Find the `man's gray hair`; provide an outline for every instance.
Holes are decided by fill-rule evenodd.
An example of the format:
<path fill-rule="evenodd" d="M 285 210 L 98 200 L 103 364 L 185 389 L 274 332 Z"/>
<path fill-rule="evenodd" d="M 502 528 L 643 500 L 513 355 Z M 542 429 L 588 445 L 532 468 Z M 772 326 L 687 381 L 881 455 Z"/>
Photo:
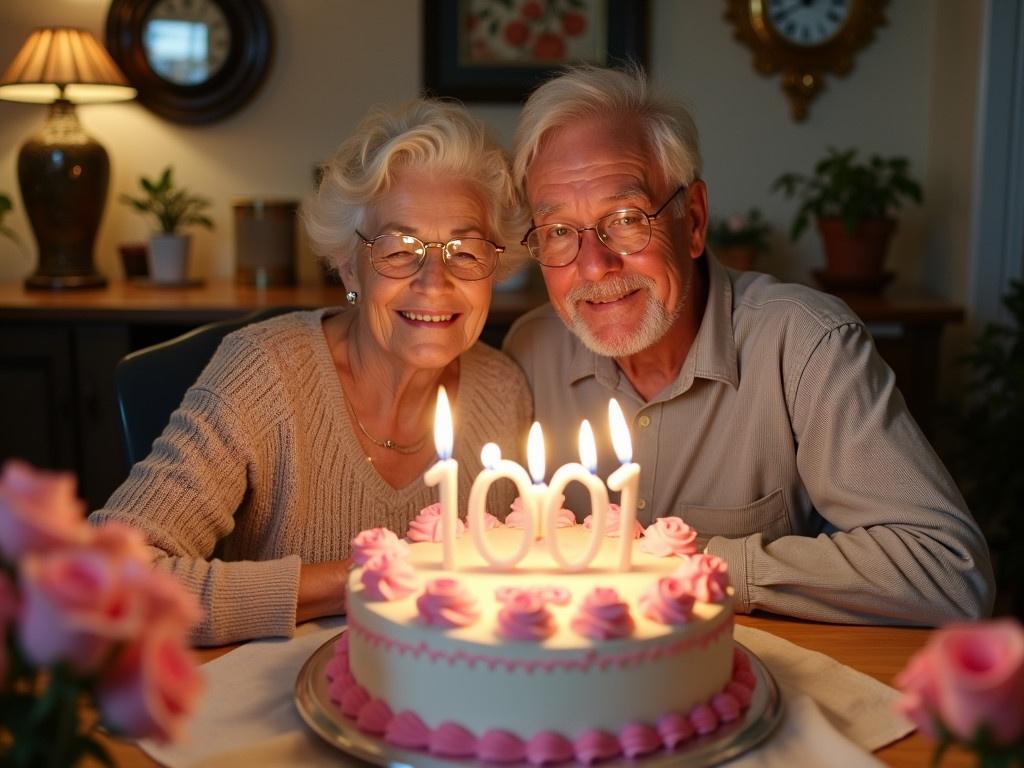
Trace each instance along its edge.
<path fill-rule="evenodd" d="M 466 179 L 478 185 L 484 197 L 490 235 L 498 244 L 508 246 L 497 271 L 497 279 L 511 273 L 526 256 L 518 246 L 521 210 L 505 152 L 488 134 L 482 122 L 457 103 L 433 99 L 417 99 L 396 108 L 375 107 L 325 165 L 317 192 L 302 204 L 302 217 L 314 252 L 330 266 L 340 271 L 362 247 L 355 229 L 370 237 L 377 233 L 364 231 L 376 201 L 391 188 L 396 172 L 405 169 L 423 170 L 453 179 Z"/>
<path fill-rule="evenodd" d="M 678 103 L 655 94 L 648 85 L 646 74 L 639 66 L 632 65 L 623 70 L 586 66 L 569 68 L 536 89 L 528 99 L 523 109 L 516 135 L 513 165 L 513 174 L 517 187 L 524 193 L 526 173 L 546 134 L 586 118 L 607 116 L 617 120 L 632 117 L 639 118 L 647 130 L 650 145 L 669 186 L 688 184 L 701 175 L 701 162 L 698 134 L 694 120 L 686 108 Z"/>

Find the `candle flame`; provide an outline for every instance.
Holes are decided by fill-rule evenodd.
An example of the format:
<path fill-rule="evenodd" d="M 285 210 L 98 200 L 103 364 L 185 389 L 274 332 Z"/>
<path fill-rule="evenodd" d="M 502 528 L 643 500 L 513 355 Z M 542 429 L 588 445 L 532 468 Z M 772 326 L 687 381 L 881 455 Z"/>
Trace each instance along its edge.
<path fill-rule="evenodd" d="M 539 422 L 534 422 L 529 432 L 527 454 L 529 471 L 534 483 L 538 484 L 544 481 L 545 469 L 545 450 L 542 430 Z"/>
<path fill-rule="evenodd" d="M 616 399 L 612 398 L 609 402 L 608 410 L 613 446 L 620 463 L 625 464 L 632 461 L 632 448 L 629 430 L 623 413 Z"/>
<path fill-rule="evenodd" d="M 584 419 L 581 423 L 579 434 L 579 447 L 580 463 L 589 471 L 593 474 L 596 474 L 597 469 L 596 446 L 593 432 L 588 420 Z"/>
<path fill-rule="evenodd" d="M 493 442 L 489 442 L 484 445 L 481 451 L 481 461 L 485 469 L 494 470 L 501 459 L 501 451 L 499 446 Z"/>
<path fill-rule="evenodd" d="M 439 386 L 435 412 L 434 437 L 435 446 L 439 459 L 446 460 L 451 458 L 453 449 L 453 428 L 451 410 L 444 385 Z"/>

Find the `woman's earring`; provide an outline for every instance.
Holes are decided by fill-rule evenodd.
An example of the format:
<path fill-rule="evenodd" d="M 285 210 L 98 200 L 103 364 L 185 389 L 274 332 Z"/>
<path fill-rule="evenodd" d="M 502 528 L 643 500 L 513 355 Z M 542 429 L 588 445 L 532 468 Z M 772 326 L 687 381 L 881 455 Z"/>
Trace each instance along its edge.
<path fill-rule="evenodd" d="M 358 298 L 358 292 L 350 290 L 346 294 L 346 298 L 349 304 L 354 306 L 357 302 Z"/>

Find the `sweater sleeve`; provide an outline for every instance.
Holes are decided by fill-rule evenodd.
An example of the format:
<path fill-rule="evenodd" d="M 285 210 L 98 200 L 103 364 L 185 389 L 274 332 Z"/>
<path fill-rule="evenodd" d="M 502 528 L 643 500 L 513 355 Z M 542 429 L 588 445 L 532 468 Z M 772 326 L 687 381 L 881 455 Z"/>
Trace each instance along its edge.
<path fill-rule="evenodd" d="M 204 611 L 204 621 L 194 630 L 193 642 L 212 645 L 265 636 L 290 636 L 294 631 L 301 559 L 294 555 L 267 561 L 225 561 L 215 558 L 217 543 L 234 530 L 235 516 L 250 490 L 249 478 L 261 433 L 246 421 L 246 397 L 252 397 L 253 387 L 273 387 L 274 373 L 258 350 L 248 343 L 228 336 L 197 383 L 187 393 L 149 455 L 134 466 L 127 480 L 115 491 L 104 507 L 89 516 L 94 524 L 114 519 L 143 531 L 158 566 L 172 572 L 199 599 Z M 245 372 L 245 381 L 238 382 L 238 372 Z"/>
<path fill-rule="evenodd" d="M 785 536 L 765 544 L 760 533 L 738 539 L 712 538 L 706 550 L 729 561 L 741 610 L 762 609 L 821 621 L 938 625 L 954 620 L 987 616 L 994 598 L 992 571 L 986 544 L 955 484 L 907 410 L 890 368 L 881 360 L 864 326 L 849 322 L 825 333 L 813 347 L 787 388 L 800 476 L 814 506 L 827 525 L 817 536 Z"/>

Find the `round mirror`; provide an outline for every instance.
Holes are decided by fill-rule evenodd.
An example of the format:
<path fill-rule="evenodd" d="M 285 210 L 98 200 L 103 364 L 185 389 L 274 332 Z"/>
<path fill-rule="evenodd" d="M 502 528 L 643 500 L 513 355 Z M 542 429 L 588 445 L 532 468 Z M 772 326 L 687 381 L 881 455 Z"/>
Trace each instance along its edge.
<path fill-rule="evenodd" d="M 186 123 L 209 123 L 223 118 L 241 108 L 258 90 L 269 68 L 272 46 L 270 22 L 261 0 L 112 0 L 107 19 L 106 41 L 108 49 L 138 92 L 138 100 L 151 110 L 171 120 Z"/>

